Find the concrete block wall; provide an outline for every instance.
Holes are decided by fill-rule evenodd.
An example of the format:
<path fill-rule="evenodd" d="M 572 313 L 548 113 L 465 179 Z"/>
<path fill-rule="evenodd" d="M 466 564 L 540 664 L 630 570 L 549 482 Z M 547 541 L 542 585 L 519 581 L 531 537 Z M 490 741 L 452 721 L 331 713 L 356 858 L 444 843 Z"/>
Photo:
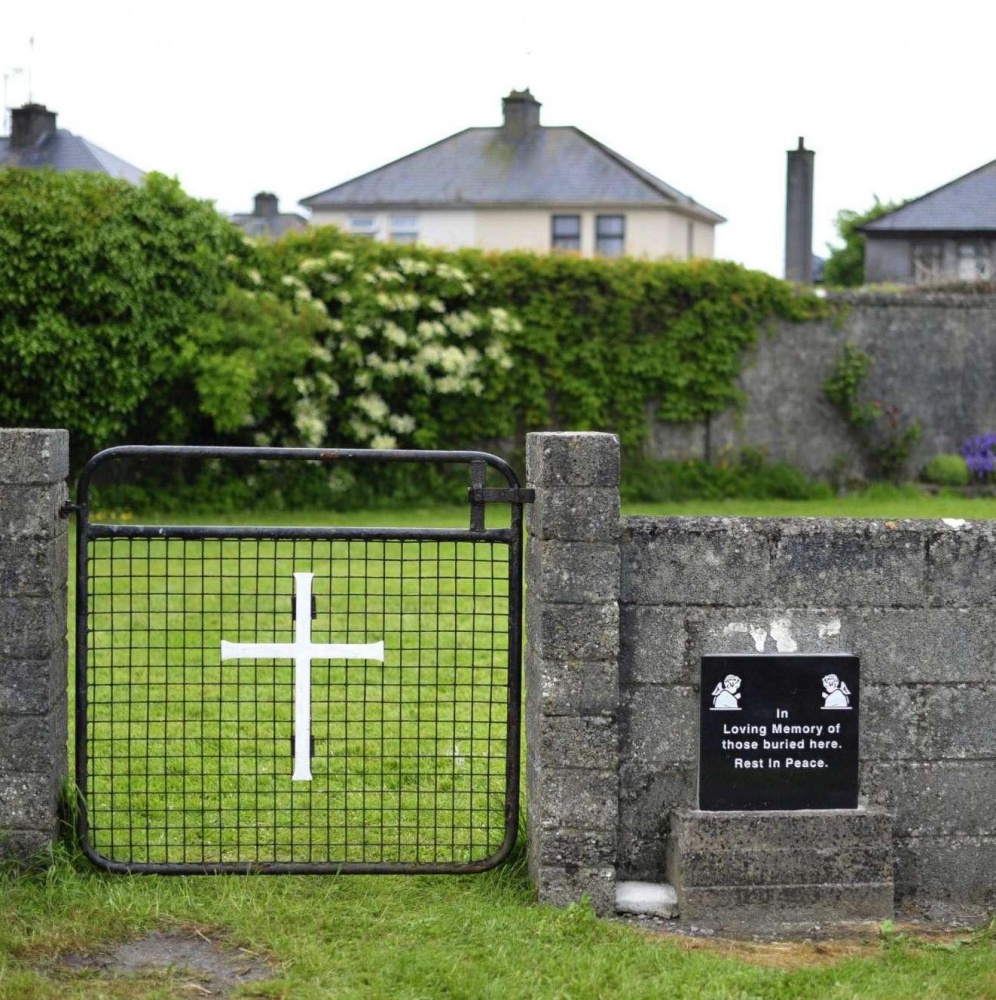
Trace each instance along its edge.
<path fill-rule="evenodd" d="M 47 848 L 57 835 L 59 802 L 67 771 L 67 627 L 68 529 L 59 512 L 66 499 L 65 480 L 68 474 L 68 433 L 60 430 L 0 429 L 0 856 L 30 857 Z"/>
<path fill-rule="evenodd" d="M 609 879 L 665 881 L 669 811 L 697 806 L 698 694 L 701 655 L 745 652 L 854 653 L 861 657 L 860 805 L 885 809 L 892 817 L 896 901 L 901 908 L 996 905 L 996 525 L 982 522 L 616 517 L 618 450 L 612 435 L 536 434 L 528 439 L 528 479 L 538 494 L 528 522 L 526 715 L 530 862 L 541 899 L 565 904 L 586 893 L 603 912 L 612 908 Z"/>

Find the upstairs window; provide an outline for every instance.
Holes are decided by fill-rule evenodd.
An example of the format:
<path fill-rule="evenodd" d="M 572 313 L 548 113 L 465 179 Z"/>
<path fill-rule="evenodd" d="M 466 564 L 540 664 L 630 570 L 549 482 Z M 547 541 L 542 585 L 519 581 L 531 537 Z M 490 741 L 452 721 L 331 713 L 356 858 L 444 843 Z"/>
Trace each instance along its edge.
<path fill-rule="evenodd" d="M 411 244 L 418 241 L 418 216 L 413 214 L 400 214 L 390 216 L 390 236 L 391 242 L 402 244 Z"/>
<path fill-rule="evenodd" d="M 377 220 L 375 215 L 355 215 L 350 217 L 349 222 L 349 227 L 350 231 L 353 235 L 362 236 L 373 239 L 377 236 Z"/>
<path fill-rule="evenodd" d="M 596 215 L 595 251 L 599 255 L 609 257 L 617 257 L 623 255 L 625 251 L 625 217 L 621 215 Z"/>
<path fill-rule="evenodd" d="M 581 246 L 581 215 L 552 215 L 551 246 L 553 250 L 568 251 L 579 251 Z"/>

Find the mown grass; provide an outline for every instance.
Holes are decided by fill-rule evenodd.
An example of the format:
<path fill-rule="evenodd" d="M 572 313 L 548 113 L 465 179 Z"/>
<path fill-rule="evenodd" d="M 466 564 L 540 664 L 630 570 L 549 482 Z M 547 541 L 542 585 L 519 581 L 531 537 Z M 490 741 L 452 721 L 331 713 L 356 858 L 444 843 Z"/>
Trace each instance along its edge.
<path fill-rule="evenodd" d="M 204 995 L 179 969 L 155 977 L 136 975 L 121 977 L 76 970 L 61 960 L 68 955 L 96 952 L 112 943 L 165 928 L 187 928 L 228 947 L 263 956 L 273 965 L 273 980 L 240 987 L 239 995 L 299 998 L 491 998 L 673 997 L 742 1000 L 757 998 L 982 1000 L 996 996 L 996 926 L 926 939 L 888 927 L 862 941 L 769 945 L 727 944 L 648 933 L 636 927 L 595 918 L 584 904 L 563 911 L 537 905 L 527 877 L 521 842 L 509 865 L 478 876 L 229 876 L 219 877 L 109 876 L 97 872 L 68 850 L 59 850 L 54 864 L 34 874 L 8 872 L 0 878 L 0 998 L 169 997 Z M 805 504 L 735 504 L 730 509 L 656 508 L 653 513 L 725 513 L 777 515 L 982 518 L 996 516 L 996 502 L 885 494 L 840 500 L 830 510 Z M 421 512 L 378 512 L 378 523 L 466 525 L 465 509 L 426 509 Z M 362 513 L 335 519 L 335 523 L 376 523 Z M 319 523 L 315 514 L 301 514 L 295 523 Z M 289 523 L 286 514 L 270 523 Z"/>

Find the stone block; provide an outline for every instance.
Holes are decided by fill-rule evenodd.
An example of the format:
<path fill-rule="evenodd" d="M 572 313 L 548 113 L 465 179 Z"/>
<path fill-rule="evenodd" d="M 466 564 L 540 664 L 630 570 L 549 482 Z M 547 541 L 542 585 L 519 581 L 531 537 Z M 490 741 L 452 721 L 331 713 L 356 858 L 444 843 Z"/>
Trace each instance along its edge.
<path fill-rule="evenodd" d="M 535 501 L 527 509 L 527 528 L 530 539 L 613 543 L 618 539 L 621 528 L 619 490 L 603 487 L 544 487 L 537 489 Z"/>
<path fill-rule="evenodd" d="M 683 608 L 658 605 L 625 605 L 620 608 L 620 649 L 619 660 L 620 682 L 624 684 L 692 684 L 698 680 L 698 664 L 686 656 L 686 645 L 689 641 L 685 626 L 686 613 Z"/>
<path fill-rule="evenodd" d="M 587 868 L 571 864 L 563 867 L 545 866 L 539 868 L 533 879 L 538 891 L 539 902 L 559 907 L 566 907 L 586 900 L 597 915 L 607 916 L 615 913 L 615 867 L 604 866 Z"/>
<path fill-rule="evenodd" d="M 608 831 L 616 829 L 618 810 L 618 777 L 615 771 L 597 771 L 578 769 L 544 767 L 540 778 L 542 787 L 542 824 L 544 830 L 568 828 Z"/>
<path fill-rule="evenodd" d="M 530 601 L 527 611 L 527 631 L 530 654 L 542 659 L 568 662 L 615 661 L 618 653 L 618 605 L 614 602 L 584 605 L 548 604 Z"/>
<path fill-rule="evenodd" d="M 679 764 L 648 772 L 636 772 L 630 764 L 622 770 L 620 791 L 618 853 L 619 872 L 626 878 L 659 881 L 664 877 L 669 811 L 675 808 L 694 808 L 697 797 L 697 771 L 694 764 Z"/>
<path fill-rule="evenodd" d="M 766 886 L 816 884 L 841 884 L 881 882 L 892 879 L 892 850 L 890 841 L 881 841 L 873 845 L 840 849 L 812 844 L 802 843 L 790 848 L 725 851 L 721 850 L 684 850 L 675 862 L 675 868 L 668 862 L 667 873 L 679 877 L 682 885 L 700 887 L 735 886 Z"/>
<path fill-rule="evenodd" d="M 614 661 L 582 661 L 548 660 L 535 657 L 527 662 L 527 704 L 536 704 L 529 699 L 538 699 L 538 714 L 550 716 L 565 715 L 581 716 L 615 714 L 618 708 L 619 691 L 617 669 Z"/>
<path fill-rule="evenodd" d="M 859 747 L 859 760 L 887 760 L 924 757 L 925 748 L 918 720 L 921 707 L 920 694 L 916 686 L 890 686 L 863 685 L 861 692 Z"/>
<path fill-rule="evenodd" d="M 50 836 L 55 834 L 57 826 L 57 809 L 60 790 L 50 771 L 41 773 L 0 774 L 0 829 L 30 829 L 47 832 Z"/>
<path fill-rule="evenodd" d="M 893 607 L 923 606 L 926 597 L 927 533 L 914 522 L 900 521 L 790 520 L 782 527 L 771 564 L 768 600 L 794 606 L 840 607 L 867 606 Z"/>
<path fill-rule="evenodd" d="M 64 649 L 66 634 L 66 610 L 64 602 L 34 597 L 9 597 L 0 599 L 0 655 L 5 660 L 9 658 L 42 660 Z"/>
<path fill-rule="evenodd" d="M 526 455 L 527 477 L 530 483 L 536 486 L 618 487 L 620 479 L 620 445 L 617 435 L 597 432 L 545 432 L 526 434 Z"/>
<path fill-rule="evenodd" d="M 526 565 L 528 586 L 534 598 L 545 602 L 574 604 L 601 603 L 617 600 L 619 591 L 619 552 L 616 544 L 556 541 L 532 539 L 527 547 Z"/>
<path fill-rule="evenodd" d="M 37 596 L 42 597 L 64 597 L 68 576 L 68 538 L 63 532 L 61 536 L 49 539 L 28 538 L 18 539 L 0 539 L 0 598 Z"/>
<path fill-rule="evenodd" d="M 861 789 L 869 804 L 886 808 L 895 816 L 894 830 L 896 837 L 964 835 L 996 836 L 996 768 L 991 760 L 951 760 L 947 761 L 883 761 L 862 763 L 860 778 Z"/>
<path fill-rule="evenodd" d="M 680 852 L 712 850 L 725 852 L 794 849 L 812 850 L 817 846 L 840 851 L 851 850 L 873 844 L 887 844 L 891 838 L 893 821 L 891 815 L 881 807 L 853 810 L 724 811 L 672 810 L 669 818 L 671 838 Z"/>
<path fill-rule="evenodd" d="M 968 522 L 958 530 L 938 530 L 931 539 L 928 563 L 928 593 L 931 604 L 963 606 L 992 602 L 996 597 L 996 577 L 991 570 L 996 558 L 996 528 L 989 522 Z"/>
<path fill-rule="evenodd" d="M 697 680 L 701 658 L 705 654 L 797 653 L 808 654 L 852 652 L 848 645 L 851 636 L 845 633 L 844 615 L 835 609 L 794 607 L 762 606 L 734 608 L 696 608 L 693 619 L 690 608 L 688 630 L 689 638 L 687 654 Z"/>
<path fill-rule="evenodd" d="M 767 596 L 770 557 L 768 538 L 744 519 L 730 518 L 652 518 L 636 517 L 627 519 L 620 544 L 622 563 L 621 601 L 625 603 L 675 605 L 695 604 L 744 606 L 757 604 Z"/>
<path fill-rule="evenodd" d="M 52 660 L 23 660 L 5 659 L 0 667 L 0 714 L 45 714 L 57 704 L 65 702 L 68 685 L 65 658 L 59 657 Z"/>
<path fill-rule="evenodd" d="M 919 723 L 926 756 L 937 758 L 985 758 L 996 764 L 996 676 L 992 676 L 987 687 L 964 685 L 932 685 L 923 687 Z"/>
<path fill-rule="evenodd" d="M 539 753 L 543 761 L 554 762 L 558 768 L 588 768 L 598 770 L 615 770 L 618 765 L 618 735 L 614 714 L 578 717 L 566 716 L 540 716 L 531 724 L 529 736 L 529 749 L 531 753 Z"/>
<path fill-rule="evenodd" d="M 34 715 L 6 715 L 0 715 L 0 776 L 14 777 L 27 773 L 54 775 L 56 768 L 54 757 L 57 742 L 65 743 L 66 733 L 55 733 L 52 719 L 48 714 Z"/>
<path fill-rule="evenodd" d="M 988 609 L 979 607 L 953 608 L 930 607 L 914 609 L 875 608 L 853 609 L 841 613 L 840 647 L 861 656 L 863 682 L 867 684 L 939 683 L 987 681 L 992 679 L 992 665 L 996 660 L 996 620 Z"/>
<path fill-rule="evenodd" d="M 697 760 L 699 703 L 697 692 L 690 686 L 637 685 L 621 690 L 620 730 L 621 734 L 621 759 L 644 773 L 673 764 Z"/>
<path fill-rule="evenodd" d="M 66 485 L 62 483 L 38 485 L 7 484 L 0 481 L 0 540 L 15 541 L 27 538 L 50 538 L 63 536 L 68 532 L 66 523 L 59 515 L 59 510 L 67 498 Z"/>
<path fill-rule="evenodd" d="M 4 456 L 0 468 L 0 483 L 53 483 L 65 480 L 69 473 L 69 436 L 67 430 L 55 429 L 0 428 L 0 455 Z"/>
<path fill-rule="evenodd" d="M 564 869 L 572 865 L 587 868 L 616 867 L 616 836 L 614 830 L 560 829 L 543 829 L 536 846 L 541 865 Z"/>
<path fill-rule="evenodd" d="M 910 837 L 897 840 L 896 896 L 900 902 L 915 900 L 919 903 L 938 901 L 981 905 L 990 908 L 996 906 L 996 837 L 949 836 Z"/>
<path fill-rule="evenodd" d="M 862 884 L 711 887 L 689 887 L 678 890 L 679 916 L 682 923 L 701 925 L 717 930 L 766 933 L 808 929 L 818 924 L 822 927 L 861 921 L 881 921 L 894 916 L 894 887 L 892 881 Z"/>

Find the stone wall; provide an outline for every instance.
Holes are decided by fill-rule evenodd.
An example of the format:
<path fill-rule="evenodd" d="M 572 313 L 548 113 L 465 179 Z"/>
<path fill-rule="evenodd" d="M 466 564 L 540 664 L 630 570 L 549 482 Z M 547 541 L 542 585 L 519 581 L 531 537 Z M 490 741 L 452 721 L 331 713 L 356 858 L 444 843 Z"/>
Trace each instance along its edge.
<path fill-rule="evenodd" d="M 543 849 L 532 859 L 542 898 L 561 903 L 585 891 L 603 911 L 611 907 L 598 879 L 570 854 L 570 838 L 598 833 L 597 869 L 614 866 L 617 879 L 664 881 L 668 812 L 697 805 L 698 692 L 700 657 L 707 652 L 850 652 L 861 657 L 860 804 L 893 813 L 896 902 L 901 907 L 996 905 L 996 580 L 996 525 L 980 522 L 714 518 L 621 518 L 613 525 L 608 504 L 610 459 L 613 442 L 607 435 L 530 435 L 528 451 L 529 481 L 538 491 L 530 526 L 527 602 L 527 706 L 530 836 Z M 573 490 L 569 484 L 598 455 L 599 486 Z M 618 658 L 613 664 L 611 627 L 618 614 Z M 551 523 L 572 535 L 551 545 Z M 610 575 L 619 566 L 618 591 Z M 548 775 L 560 782 L 552 795 Z"/>
<path fill-rule="evenodd" d="M 59 511 L 66 498 L 65 478 L 68 474 L 68 433 L 60 430 L 0 430 L 0 853 L 22 857 L 33 855 L 49 846 L 58 833 L 58 810 L 67 770 L 67 625 L 68 529 Z"/>
<path fill-rule="evenodd" d="M 868 473 L 868 465 L 849 426 L 823 396 L 823 385 L 831 373 L 845 342 L 853 342 L 875 361 L 862 394 L 862 400 L 898 406 L 903 415 L 920 423 L 923 433 L 906 470 L 912 477 L 934 454 L 954 452 L 969 437 L 996 429 L 996 297 L 989 295 L 910 294 L 888 295 L 836 295 L 837 319 L 805 324 L 780 324 L 762 336 L 745 357 L 739 384 L 746 398 L 742 409 L 725 412 L 706 424 L 652 424 L 650 452 L 658 458 L 719 458 L 725 448 L 738 451 L 747 446 L 763 449 L 771 460 L 782 460 L 823 478 L 838 470 L 857 475 Z"/>

